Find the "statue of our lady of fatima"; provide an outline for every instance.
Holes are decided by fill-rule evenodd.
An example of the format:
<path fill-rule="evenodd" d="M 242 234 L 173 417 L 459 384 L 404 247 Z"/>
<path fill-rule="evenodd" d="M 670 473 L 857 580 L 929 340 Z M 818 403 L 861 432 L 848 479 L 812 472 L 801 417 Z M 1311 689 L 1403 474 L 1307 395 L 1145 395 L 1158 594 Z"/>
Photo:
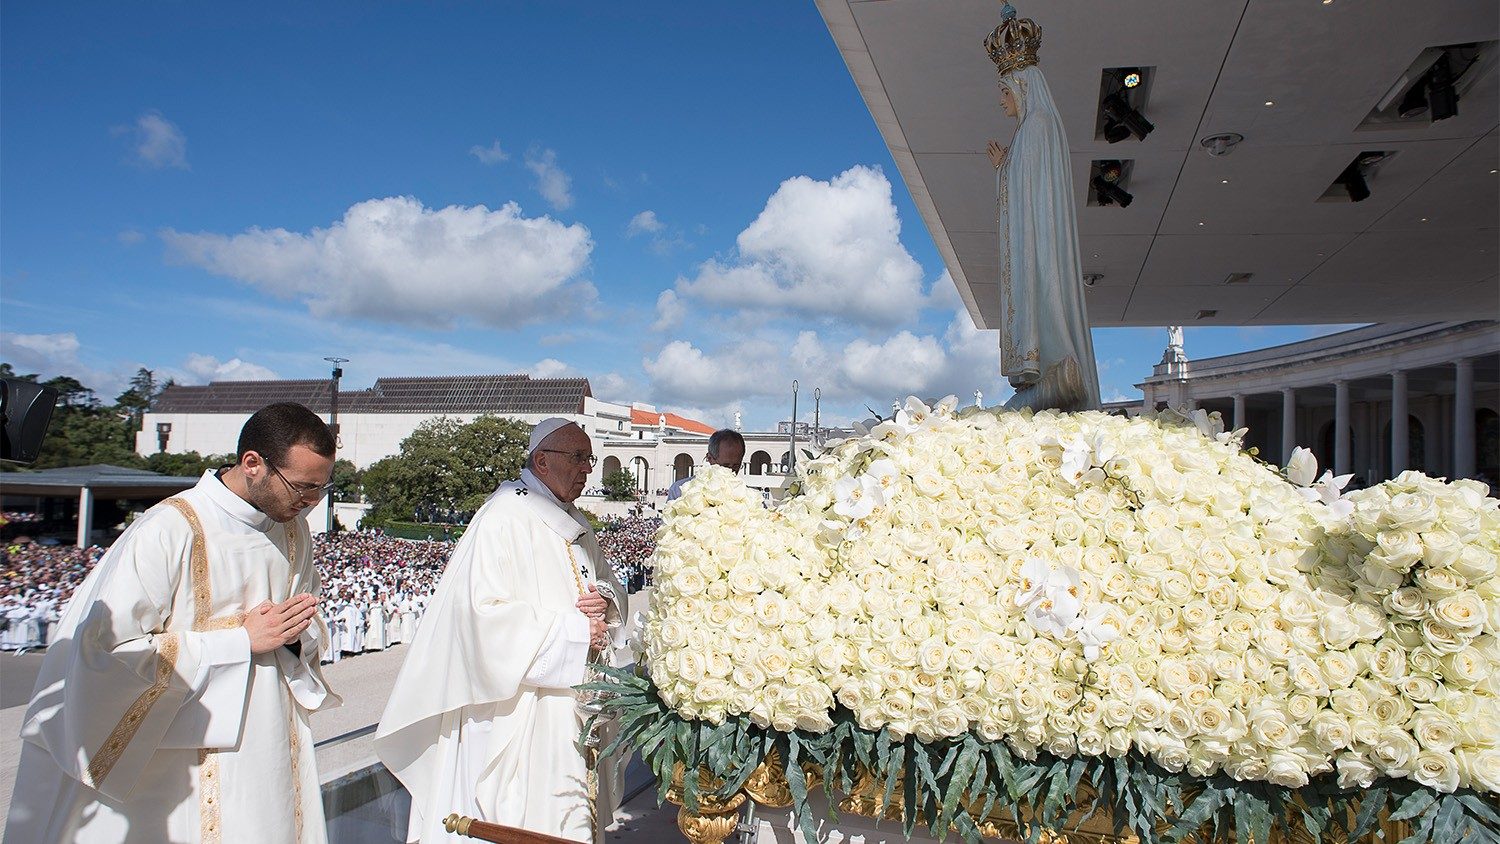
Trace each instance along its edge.
<path fill-rule="evenodd" d="M 1001 371 L 1017 391 L 1006 407 L 1078 411 L 1100 407 L 1098 379 L 1084 298 L 1069 150 L 1062 122 L 1038 64 L 1041 30 L 1031 19 L 1018 19 L 1014 7 L 1004 4 L 1001 22 L 984 43 L 1000 74 L 1001 104 L 1020 123 L 1008 148 L 991 141 L 989 154 L 996 167 L 1001 309 Z"/>

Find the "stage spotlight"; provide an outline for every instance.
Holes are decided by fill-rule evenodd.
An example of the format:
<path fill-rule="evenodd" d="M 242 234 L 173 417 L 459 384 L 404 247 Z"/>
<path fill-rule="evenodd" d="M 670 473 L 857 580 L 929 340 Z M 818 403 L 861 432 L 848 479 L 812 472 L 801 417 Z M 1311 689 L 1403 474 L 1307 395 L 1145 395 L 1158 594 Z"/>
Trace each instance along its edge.
<path fill-rule="evenodd" d="M 1105 206 L 1117 204 L 1123 208 L 1129 206 L 1133 200 L 1133 195 L 1125 191 L 1117 185 L 1107 181 L 1102 175 L 1094 177 L 1091 184 L 1095 191 L 1100 205 Z"/>
<path fill-rule="evenodd" d="M 1130 106 L 1122 93 L 1115 93 L 1104 98 L 1101 107 L 1106 118 L 1124 126 L 1130 133 L 1142 140 L 1154 130 L 1155 126 L 1138 111 Z"/>
<path fill-rule="evenodd" d="M 1431 109 L 1431 118 L 1434 123 L 1458 115 L 1458 97 L 1448 56 L 1445 52 L 1436 61 L 1427 75 L 1428 97 Z"/>
<path fill-rule="evenodd" d="M 1359 162 L 1357 161 L 1350 164 L 1339 176 L 1334 182 L 1344 186 L 1352 202 L 1360 202 L 1370 196 L 1370 191 Z"/>
<path fill-rule="evenodd" d="M 1411 118 L 1425 113 L 1429 106 L 1426 93 L 1427 77 L 1424 77 L 1415 82 L 1404 96 L 1398 108 L 1398 113 L 1401 118 Z"/>
<path fill-rule="evenodd" d="M 1125 88 L 1132 89 L 1140 85 L 1142 78 L 1139 69 L 1135 68 L 1125 68 L 1122 72 L 1122 82 Z"/>
<path fill-rule="evenodd" d="M 1130 129 L 1120 123 L 1107 119 L 1104 125 L 1103 135 L 1107 142 L 1113 144 L 1122 141 L 1131 136 Z"/>
<path fill-rule="evenodd" d="M 1098 163 L 1099 171 L 1099 176 L 1109 183 L 1113 184 L 1118 183 L 1122 175 L 1123 170 L 1121 162 L 1117 160 L 1103 160 Z"/>

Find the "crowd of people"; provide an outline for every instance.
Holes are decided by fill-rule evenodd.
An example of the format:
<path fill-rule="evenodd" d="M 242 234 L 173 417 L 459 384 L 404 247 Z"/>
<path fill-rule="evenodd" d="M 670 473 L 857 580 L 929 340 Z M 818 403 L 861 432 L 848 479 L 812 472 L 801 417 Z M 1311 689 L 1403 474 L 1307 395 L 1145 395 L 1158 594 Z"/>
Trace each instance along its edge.
<path fill-rule="evenodd" d="M 606 519 L 597 534 L 599 545 L 619 581 L 626 586 L 628 592 L 634 593 L 649 585 L 651 573 L 648 559 L 654 550 L 656 533 L 662 522 L 661 518 L 632 516 L 623 518 Z"/>
<path fill-rule="evenodd" d="M 455 545 L 441 540 L 404 540 L 368 531 L 317 536 L 314 547 L 322 588 L 320 613 L 327 630 L 325 662 L 410 641 Z M 106 551 L 100 547 L 46 546 L 28 541 L 6 545 L 0 553 L 0 650 L 23 651 L 47 647 L 71 595 Z M 632 593 L 650 584 L 649 560 L 661 519 L 632 517 L 606 521 L 597 539 L 621 583 Z"/>

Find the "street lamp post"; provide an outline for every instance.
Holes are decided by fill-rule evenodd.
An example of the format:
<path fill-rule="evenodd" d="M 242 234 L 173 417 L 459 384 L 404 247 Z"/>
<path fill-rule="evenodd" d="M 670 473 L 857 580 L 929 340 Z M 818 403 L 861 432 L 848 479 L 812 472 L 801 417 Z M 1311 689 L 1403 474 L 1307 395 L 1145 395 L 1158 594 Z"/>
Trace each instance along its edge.
<path fill-rule="evenodd" d="M 340 380 L 343 374 L 342 365 L 350 359 L 333 356 L 323 358 L 333 365 L 330 386 L 330 419 L 329 424 L 335 440 L 335 458 L 337 458 L 337 449 L 340 444 L 338 416 L 339 386 Z M 327 502 L 327 512 L 325 532 L 332 533 L 334 528 L 334 493 L 330 491 Z"/>
<path fill-rule="evenodd" d="M 820 402 L 821 390 L 820 387 L 814 389 L 815 409 L 814 423 L 812 434 L 812 439 L 815 446 L 820 448 L 822 443 L 822 436 L 820 424 Z"/>
<path fill-rule="evenodd" d="M 797 397 L 799 386 L 798 381 L 794 380 L 792 386 L 792 406 L 791 423 L 789 431 L 789 451 L 786 471 L 788 475 L 794 474 L 796 462 L 796 451 L 795 447 L 796 439 L 797 409 Z"/>

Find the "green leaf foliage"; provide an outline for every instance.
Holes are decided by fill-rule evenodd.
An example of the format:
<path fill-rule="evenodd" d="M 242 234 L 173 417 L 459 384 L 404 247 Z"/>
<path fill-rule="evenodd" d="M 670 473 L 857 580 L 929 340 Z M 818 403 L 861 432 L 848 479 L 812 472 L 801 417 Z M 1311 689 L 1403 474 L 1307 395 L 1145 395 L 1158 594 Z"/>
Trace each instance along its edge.
<path fill-rule="evenodd" d="M 803 833 L 813 841 L 814 819 L 808 805 L 810 786 L 803 767 L 822 769 L 825 794 L 851 790 L 863 771 L 880 786 L 880 813 L 899 803 L 908 837 L 919 824 L 939 840 L 952 833 L 962 841 L 977 844 L 988 820 L 1014 822 L 1023 840 L 1038 842 L 1044 829 L 1068 830 L 1096 811 L 1109 814 L 1117 834 L 1132 833 L 1144 844 L 1267 842 L 1295 831 L 1313 841 L 1376 840 L 1382 820 L 1411 821 L 1410 833 L 1402 844 L 1500 843 L 1500 813 L 1494 797 L 1467 789 L 1444 795 L 1409 780 L 1382 780 L 1365 789 L 1343 789 L 1327 774 L 1296 790 L 1261 782 L 1241 782 L 1222 774 L 1204 778 L 1168 770 L 1135 753 L 1121 758 L 1080 756 L 1058 757 L 1040 750 L 1028 759 L 1003 742 L 991 742 L 972 734 L 931 742 L 860 728 L 849 710 L 836 710 L 833 727 L 822 733 L 776 731 L 740 714 L 717 724 L 685 720 L 661 700 L 647 674 L 607 668 L 607 680 L 581 687 L 611 693 L 606 705 L 618 715 L 622 731 L 606 753 L 634 748 L 658 778 L 658 802 L 664 800 L 676 763 L 688 771 L 703 770 L 724 781 L 715 796 L 729 798 L 775 748 L 781 756 Z M 697 777 L 687 776 L 684 799 L 697 805 Z"/>

